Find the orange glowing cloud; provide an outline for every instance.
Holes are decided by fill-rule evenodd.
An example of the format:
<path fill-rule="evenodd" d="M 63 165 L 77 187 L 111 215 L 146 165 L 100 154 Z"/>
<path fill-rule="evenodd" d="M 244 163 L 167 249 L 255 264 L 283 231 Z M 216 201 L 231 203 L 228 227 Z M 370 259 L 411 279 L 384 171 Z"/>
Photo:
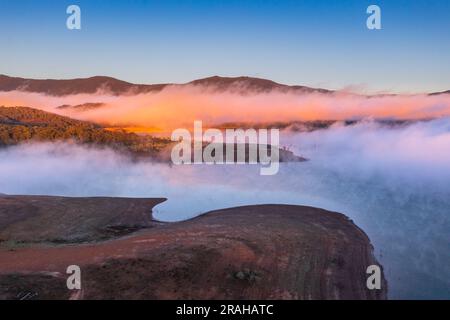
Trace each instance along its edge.
<path fill-rule="evenodd" d="M 230 92 L 211 92 L 195 86 L 168 86 L 162 92 L 134 95 L 114 96 L 103 94 L 83 94 L 57 97 L 16 91 L 0 93 L 0 105 L 12 106 L 23 105 L 61 114 L 82 120 L 94 121 L 109 126 L 121 126 L 143 128 L 149 128 L 153 131 L 169 131 L 181 127 L 191 127 L 194 120 L 202 120 L 206 126 L 229 122 L 264 122 L 308 120 L 339 120 L 370 117 L 375 118 L 417 119 L 450 116 L 450 95 L 389 95 L 369 97 L 341 92 L 330 94 L 311 93 L 301 94 L 276 92 L 244 95 Z M 82 111 L 56 108 L 62 105 L 77 105 L 102 102 L 104 107 Z"/>

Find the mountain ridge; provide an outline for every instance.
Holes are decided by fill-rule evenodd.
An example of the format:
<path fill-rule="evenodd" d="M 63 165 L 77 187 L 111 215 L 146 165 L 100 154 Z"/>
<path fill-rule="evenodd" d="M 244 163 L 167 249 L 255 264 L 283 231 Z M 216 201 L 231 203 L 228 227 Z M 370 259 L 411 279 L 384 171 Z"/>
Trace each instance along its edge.
<path fill-rule="evenodd" d="M 246 76 L 232 77 L 213 76 L 195 80 L 181 84 L 170 83 L 154 84 L 136 84 L 120 80 L 112 77 L 104 76 L 96 76 L 85 78 L 63 79 L 33 79 L 17 77 L 11 77 L 0 73 L 0 91 L 8 92 L 13 90 L 28 92 L 41 93 L 54 96 L 60 96 L 85 93 L 91 94 L 103 91 L 115 95 L 136 94 L 154 92 L 158 92 L 169 86 L 175 86 L 179 87 L 190 86 L 203 87 L 215 92 L 220 91 L 231 91 L 241 93 L 253 93 L 270 92 L 274 90 L 285 92 L 310 93 L 314 92 L 323 93 L 330 93 L 334 91 L 318 88 L 296 85 L 289 85 L 281 84 L 271 80 Z"/>
<path fill-rule="evenodd" d="M 170 86 L 175 87 L 184 87 L 191 86 L 203 88 L 211 92 L 229 92 L 241 94 L 251 94 L 268 93 L 274 91 L 285 93 L 289 93 L 304 94 L 309 93 L 330 94 L 337 91 L 300 85 L 289 85 L 280 83 L 267 79 L 247 76 L 227 77 L 215 75 L 183 83 L 138 84 L 125 81 L 113 77 L 105 76 L 95 76 L 83 78 L 63 79 L 35 79 L 9 76 L 4 74 L 0 74 L 0 92 L 19 91 L 46 94 L 52 96 L 62 96 L 76 94 L 86 94 L 105 93 L 115 95 L 133 95 L 147 93 L 157 93 Z M 430 96 L 450 94 L 450 90 L 443 91 L 426 93 L 426 95 Z M 400 94 L 377 94 L 367 95 L 368 97 L 387 96 L 396 96 Z"/>
<path fill-rule="evenodd" d="M 55 96 L 60 96 L 85 93 L 92 94 L 102 90 L 108 91 L 116 95 L 131 93 L 138 93 L 156 91 L 162 90 L 167 84 L 144 85 L 142 84 L 134 84 L 110 77 L 102 76 L 95 76 L 87 78 L 63 79 L 31 79 L 16 77 L 11 77 L 6 75 L 0 74 L 0 91 L 13 91 L 15 90 L 29 92 L 42 93 Z"/>

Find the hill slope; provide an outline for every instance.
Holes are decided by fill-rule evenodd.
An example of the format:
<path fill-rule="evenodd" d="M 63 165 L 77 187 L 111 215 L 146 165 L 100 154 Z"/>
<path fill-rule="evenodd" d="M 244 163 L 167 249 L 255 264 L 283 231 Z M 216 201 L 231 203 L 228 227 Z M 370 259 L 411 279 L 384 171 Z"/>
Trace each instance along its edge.
<path fill-rule="evenodd" d="M 229 91 L 243 94 L 248 93 L 266 93 L 274 91 L 284 92 L 307 93 L 315 92 L 324 93 L 330 93 L 331 91 L 323 89 L 312 88 L 304 86 L 291 86 L 278 83 L 270 80 L 250 77 L 225 77 L 215 76 L 193 81 L 188 84 L 208 88 L 214 91 L 223 92 Z"/>
<path fill-rule="evenodd" d="M 429 94 L 430 95 L 432 96 L 435 95 L 450 94 L 450 90 L 446 90 L 448 91 L 437 92 Z"/>
<path fill-rule="evenodd" d="M 166 146 L 170 141 L 163 139 L 146 136 L 140 136 L 133 133 L 129 133 L 120 131 L 110 131 L 106 130 L 100 126 L 89 122 L 81 121 L 35 109 L 24 107 L 0 107 L 0 147 L 3 146 L 15 145 L 27 141 L 73 141 L 86 144 L 92 144 L 126 150 L 135 153 L 144 153 L 153 154 Z"/>
<path fill-rule="evenodd" d="M 85 299 L 382 299 L 386 297 L 387 286 L 383 277 L 382 290 L 369 291 L 366 287 L 366 267 L 376 263 L 368 237 L 344 215 L 310 207 L 283 205 L 257 205 L 217 210 L 187 221 L 172 223 L 156 223 L 136 234 L 100 243 L 61 245 L 19 245 L 15 247 L 0 245 L 0 298 L 20 299 L 20 293 L 28 292 L 30 298 L 41 299 L 56 298 L 61 299 L 70 298 L 72 293 L 65 287 L 67 266 L 75 262 L 82 268 L 82 290 L 73 294 L 72 298 Z M 36 238 L 41 240 L 46 226 L 62 235 L 70 236 L 72 228 L 81 229 L 68 223 L 55 226 L 49 215 L 54 219 L 71 221 L 79 215 L 78 224 L 89 226 L 87 235 L 99 236 L 95 227 L 104 228 L 104 222 L 114 215 L 114 226 L 140 224 L 151 224 L 142 218 L 145 214 L 151 218 L 152 199 L 117 199 L 87 198 L 72 199 L 53 197 L 7 197 L 1 198 L 0 217 L 9 217 L 15 221 L 0 222 L 0 230 L 6 228 L 2 235 L 7 242 L 10 236 L 19 234 L 28 239 Z M 121 204 L 116 214 L 109 211 L 114 203 Z M 34 207 L 34 213 L 27 215 L 27 207 Z M 39 223 L 43 225 L 37 231 L 32 227 Z M 16 218 L 15 213 L 24 211 L 24 215 Z"/>

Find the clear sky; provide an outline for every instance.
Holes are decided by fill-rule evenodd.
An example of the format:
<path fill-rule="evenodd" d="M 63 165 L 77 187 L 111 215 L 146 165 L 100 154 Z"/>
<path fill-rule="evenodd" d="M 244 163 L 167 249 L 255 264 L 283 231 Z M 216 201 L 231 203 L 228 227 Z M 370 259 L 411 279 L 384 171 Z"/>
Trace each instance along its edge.
<path fill-rule="evenodd" d="M 173 0 L 155 1 L 133 0 L 126 1 L 102 0 L 0 0 L 0 73 L 15 76 L 38 78 L 68 78 L 106 75 L 137 83 L 184 82 L 213 75 L 232 76 L 246 75 L 267 78 L 283 83 L 316 86 L 335 89 L 348 87 L 369 92 L 387 91 L 398 92 L 416 92 L 450 90 L 450 1 L 446 0 L 295 0 L 291 1 L 253 0 Z M 371 4 L 380 5 L 382 12 L 382 30 L 371 31 L 366 28 L 366 8 Z M 74 3 L 81 7 L 82 30 L 68 30 L 66 26 L 66 7 Z"/>

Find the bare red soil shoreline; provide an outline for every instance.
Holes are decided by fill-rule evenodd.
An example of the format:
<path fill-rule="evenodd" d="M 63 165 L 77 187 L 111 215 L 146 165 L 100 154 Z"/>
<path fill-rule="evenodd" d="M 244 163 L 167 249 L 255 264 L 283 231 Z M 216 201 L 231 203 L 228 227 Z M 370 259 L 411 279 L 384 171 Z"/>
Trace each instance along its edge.
<path fill-rule="evenodd" d="M 117 226 L 142 226 L 129 233 L 106 239 L 98 229 L 81 226 L 78 230 L 89 242 L 78 243 L 78 238 L 72 238 L 61 229 L 52 230 L 51 224 L 30 231 L 41 241 L 8 244 L 9 239 L 4 239 L 0 246 L 0 299 L 19 299 L 24 292 L 31 292 L 30 297 L 44 299 L 300 299 L 386 299 L 386 283 L 383 278 L 382 290 L 367 290 L 366 285 L 366 267 L 376 263 L 368 237 L 344 215 L 310 207 L 283 205 L 264 205 L 230 208 L 211 212 L 190 220 L 176 223 L 160 223 L 156 221 L 147 221 L 137 213 L 145 212 L 151 220 L 150 210 L 160 199 L 69 198 L 47 197 L 21 197 L 1 196 L 0 201 L 0 235 L 6 236 L 5 230 L 15 230 L 30 218 L 35 222 L 51 213 L 35 213 L 28 218 L 21 210 L 29 210 L 32 202 L 38 209 L 52 204 L 58 213 L 66 206 L 65 215 L 72 216 L 72 206 L 78 207 L 81 215 L 88 211 L 95 217 L 104 215 Z M 73 292 L 66 288 L 66 267 L 73 264 L 80 265 L 82 272 L 82 290 Z M 46 240 L 41 229 L 47 228 L 62 239 L 69 241 L 56 243 Z M 10 215 L 22 213 L 21 219 L 12 221 Z M 111 209 L 115 202 L 122 205 L 121 210 Z M 81 219 L 78 224 L 89 224 L 90 219 Z"/>

